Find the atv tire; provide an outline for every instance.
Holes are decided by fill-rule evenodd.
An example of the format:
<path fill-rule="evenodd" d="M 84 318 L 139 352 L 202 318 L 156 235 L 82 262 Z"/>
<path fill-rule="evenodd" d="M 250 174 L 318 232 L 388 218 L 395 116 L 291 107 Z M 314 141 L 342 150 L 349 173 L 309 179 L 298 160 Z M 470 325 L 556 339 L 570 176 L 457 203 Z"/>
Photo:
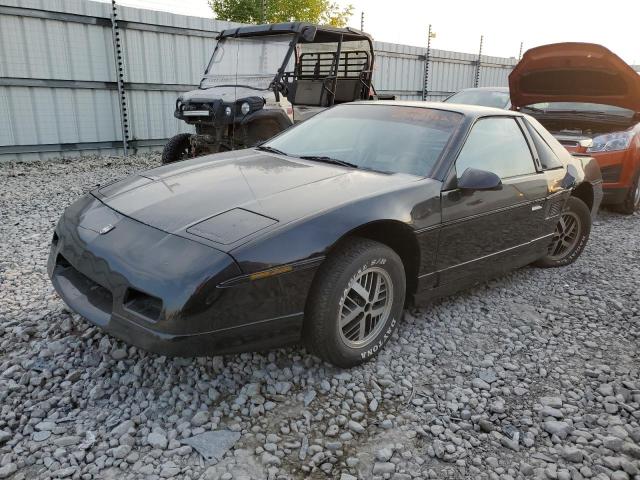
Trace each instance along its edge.
<path fill-rule="evenodd" d="M 191 157 L 191 145 L 190 141 L 192 134 L 188 133 L 182 133 L 176 135 L 170 139 L 164 147 L 161 159 L 163 165 L 168 164 L 187 159 Z"/>

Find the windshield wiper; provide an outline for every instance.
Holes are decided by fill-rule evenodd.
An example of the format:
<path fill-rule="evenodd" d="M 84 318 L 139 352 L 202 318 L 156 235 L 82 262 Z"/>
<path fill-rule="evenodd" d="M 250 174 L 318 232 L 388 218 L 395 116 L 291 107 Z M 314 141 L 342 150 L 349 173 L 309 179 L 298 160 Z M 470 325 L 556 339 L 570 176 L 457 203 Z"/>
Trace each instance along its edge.
<path fill-rule="evenodd" d="M 270 146 L 266 145 L 260 145 L 255 147 L 255 149 L 262 151 L 264 151 L 281 155 L 288 156 L 288 154 L 280 150 Z"/>
<path fill-rule="evenodd" d="M 359 168 L 359 166 L 355 164 L 345 161 L 326 156 L 306 155 L 297 157 L 301 159 L 316 161 L 337 165 L 354 168 Z"/>

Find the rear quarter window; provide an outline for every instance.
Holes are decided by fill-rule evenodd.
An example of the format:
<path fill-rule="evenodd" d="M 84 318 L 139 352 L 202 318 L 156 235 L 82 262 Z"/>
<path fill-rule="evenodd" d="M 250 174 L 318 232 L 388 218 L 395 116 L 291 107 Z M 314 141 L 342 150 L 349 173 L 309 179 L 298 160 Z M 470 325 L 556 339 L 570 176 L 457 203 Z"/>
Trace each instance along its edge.
<path fill-rule="evenodd" d="M 525 119 L 525 124 L 533 141 L 538 154 L 541 165 L 544 170 L 547 170 L 564 167 L 560 157 L 568 154 L 563 146 L 535 119 L 527 116 Z"/>

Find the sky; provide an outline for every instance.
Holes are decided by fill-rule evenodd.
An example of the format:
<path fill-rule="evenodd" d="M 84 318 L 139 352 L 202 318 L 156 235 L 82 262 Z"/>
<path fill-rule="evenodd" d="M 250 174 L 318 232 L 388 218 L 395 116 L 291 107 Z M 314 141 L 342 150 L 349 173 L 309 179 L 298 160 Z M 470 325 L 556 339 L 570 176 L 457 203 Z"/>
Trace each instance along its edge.
<path fill-rule="evenodd" d="M 432 41 L 432 48 L 471 53 L 478 53 L 480 36 L 484 35 L 483 54 L 506 57 L 518 57 L 521 41 L 525 52 L 529 48 L 543 44 L 567 41 L 589 42 L 602 44 L 631 64 L 640 64 L 640 42 L 633 40 L 637 35 L 637 24 L 640 17 L 640 0 L 538 0 L 534 2 L 497 0 L 336 0 L 341 5 L 353 4 L 355 13 L 348 24 L 359 29 L 361 11 L 365 14 L 365 28 L 376 40 L 420 46 L 426 46 L 427 29 L 430 23 L 437 36 Z M 209 17 L 214 16 L 206 0 L 117 0 L 120 4 L 134 7 L 168 11 L 180 14 Z"/>

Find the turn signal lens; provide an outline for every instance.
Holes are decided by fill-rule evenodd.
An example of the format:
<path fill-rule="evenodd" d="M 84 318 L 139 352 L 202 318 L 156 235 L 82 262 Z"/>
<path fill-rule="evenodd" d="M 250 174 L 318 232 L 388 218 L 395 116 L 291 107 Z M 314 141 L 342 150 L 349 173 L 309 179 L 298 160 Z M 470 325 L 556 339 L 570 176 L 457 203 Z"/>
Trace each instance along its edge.
<path fill-rule="evenodd" d="M 293 270 L 293 267 L 288 265 L 284 265 L 267 270 L 259 272 L 254 273 L 249 275 L 250 280 L 256 280 L 280 274 L 289 272 Z"/>

